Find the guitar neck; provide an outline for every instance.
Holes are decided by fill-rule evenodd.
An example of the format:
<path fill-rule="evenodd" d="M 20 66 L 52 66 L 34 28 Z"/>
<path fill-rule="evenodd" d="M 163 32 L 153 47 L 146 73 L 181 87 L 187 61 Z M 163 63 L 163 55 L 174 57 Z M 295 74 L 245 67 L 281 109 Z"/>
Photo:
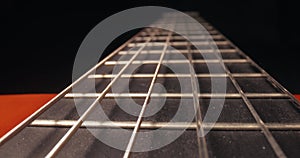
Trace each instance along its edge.
<path fill-rule="evenodd" d="M 299 156 L 300 128 L 299 102 L 284 88 L 236 46 L 210 24 L 196 13 L 188 13 L 198 22 L 187 22 L 184 16 L 173 14 L 167 14 L 158 18 L 159 22 L 169 26 L 170 30 L 152 27 L 145 28 L 59 94 L 3 137 L 0 142 L 0 155 L 7 157 L 43 157 L 47 156 L 70 157 L 295 157 Z M 202 31 L 196 30 L 199 22 L 206 30 Z M 87 85 L 93 83 L 93 88 Z"/>

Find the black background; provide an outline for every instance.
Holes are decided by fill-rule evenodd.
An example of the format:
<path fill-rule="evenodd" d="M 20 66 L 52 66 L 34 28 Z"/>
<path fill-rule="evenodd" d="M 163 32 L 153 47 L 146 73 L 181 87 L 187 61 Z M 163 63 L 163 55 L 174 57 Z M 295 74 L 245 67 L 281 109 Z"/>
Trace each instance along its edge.
<path fill-rule="evenodd" d="M 188 0 L 178 1 L 154 0 L 150 1 L 134 0 L 124 1 L 109 0 L 105 1 L 92 2 L 82 1 L 77 2 L 31 1 L 2 1 L 1 10 L 1 36 L 2 40 L 0 61 L 1 67 L 1 72 L 0 93 L 57 93 L 71 83 L 73 62 L 78 48 L 86 34 L 98 23 L 105 18 L 120 11 L 133 7 L 149 5 L 170 7 L 182 11 L 186 11 L 193 10 L 198 12 L 231 40 L 248 55 L 268 72 L 289 90 L 293 93 L 300 93 L 300 73 L 299 75 L 300 61 L 297 55 L 299 52 L 298 46 L 299 38 L 298 20 L 299 10 L 296 2 L 288 1 L 264 0 L 239 1 L 227 0 Z M 125 37 L 113 44 L 111 50 L 126 40 Z"/>

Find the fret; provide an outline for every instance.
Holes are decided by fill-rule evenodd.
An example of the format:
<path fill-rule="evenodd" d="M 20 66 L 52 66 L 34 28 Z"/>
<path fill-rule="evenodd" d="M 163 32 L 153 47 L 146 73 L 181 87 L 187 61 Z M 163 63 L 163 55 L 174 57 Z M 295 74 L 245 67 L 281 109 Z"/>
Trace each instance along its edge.
<path fill-rule="evenodd" d="M 137 61 L 133 61 L 132 64 L 156 64 L 159 62 L 155 60 L 135 60 Z M 248 61 L 244 59 L 232 59 L 228 60 L 224 59 L 222 61 L 225 63 L 247 63 Z M 210 59 L 208 60 L 193 60 L 190 62 L 195 63 L 220 63 L 220 61 L 218 60 Z M 165 60 L 167 61 L 162 61 L 163 64 L 171 63 L 178 64 L 184 63 L 188 63 L 188 61 L 182 60 Z M 105 62 L 105 65 L 116 65 L 125 64 L 129 61 L 109 61 Z"/>
<path fill-rule="evenodd" d="M 261 73 L 233 73 L 232 76 L 235 77 L 240 77 L 244 78 L 251 77 L 266 77 L 266 75 Z M 148 77 L 152 78 L 153 76 L 153 74 L 125 74 L 121 75 L 121 78 L 148 78 Z M 174 74 L 168 73 L 170 74 L 158 74 L 157 77 L 160 78 L 164 78 L 171 77 L 171 78 L 178 77 L 176 78 L 185 77 L 190 77 L 190 74 Z M 196 74 L 196 77 L 201 78 L 201 77 L 203 78 L 220 77 L 228 77 L 228 75 L 226 74 Z M 93 78 L 97 79 L 106 78 L 112 78 L 116 76 L 115 74 L 95 74 L 93 75 L 89 75 L 88 78 Z"/>
<path fill-rule="evenodd" d="M 192 35 L 196 35 L 200 36 L 204 35 L 208 35 L 208 33 L 212 35 L 219 35 L 220 33 L 216 30 L 207 30 L 207 32 L 205 31 L 206 32 L 197 30 L 195 31 L 189 31 L 189 34 Z M 160 32 L 160 35 L 164 35 L 167 36 L 168 34 L 168 32 L 167 31 L 164 31 Z M 179 31 L 185 33 L 187 32 Z M 146 35 L 148 34 L 147 32 Z"/>
<path fill-rule="evenodd" d="M 245 95 L 249 98 L 289 98 L 290 96 L 286 94 L 280 93 L 262 93 L 264 94 L 256 93 L 246 93 Z M 223 98 L 221 97 L 230 98 L 239 98 L 242 96 L 238 93 L 225 93 L 227 94 L 216 93 L 210 94 L 212 93 L 201 93 L 203 94 L 198 94 L 199 97 L 206 98 Z M 193 94 L 191 93 L 153 93 L 152 92 L 151 97 L 173 97 L 177 98 L 188 97 L 193 97 Z M 146 97 L 146 93 L 108 93 L 104 96 L 107 97 L 124 97 L 122 98 L 131 97 L 135 97 L 133 98 L 140 97 Z M 69 93 L 64 96 L 68 98 L 73 98 L 77 97 L 82 98 L 90 98 L 97 97 L 101 95 L 101 93 Z"/>
<path fill-rule="evenodd" d="M 9 157 L 50 157 L 54 156 L 63 157 L 156 157 L 269 157 L 295 157 L 300 154 L 296 146 L 299 146 L 300 128 L 299 102 L 288 91 L 214 27 L 196 14 L 190 12 L 209 32 L 199 31 L 194 22 L 187 22 L 184 18 L 170 14 L 161 17 L 160 22 L 171 27 L 189 37 L 188 40 L 176 33 L 155 28 L 146 28 L 142 30 L 60 93 L 57 97 L 49 102 L 0 139 L 0 154 Z M 136 147 L 141 146 L 152 149 L 155 142 L 154 135 L 149 134 L 141 139 L 139 133 L 150 133 L 159 129 L 163 129 L 166 138 L 178 132 L 184 131 L 176 140 L 154 151 L 136 152 Z M 182 106 L 186 112 L 196 112 L 196 116 L 189 122 L 183 120 L 171 121 L 179 109 L 179 103 L 183 100 L 190 100 Z M 99 140 L 90 131 L 98 131 L 108 139 L 114 137 L 122 147 L 116 148 Z M 120 102 L 127 100 L 132 99 L 140 108 L 132 114 L 121 108 Z M 209 108 L 216 109 L 223 108 L 216 122 L 204 121 Z M 217 84 L 226 79 L 226 91 L 211 90 L 212 79 Z M 96 120 L 89 116 L 96 116 L 101 115 L 96 108 L 97 104 L 101 106 L 108 119 Z M 176 73 L 166 66 L 182 66 L 190 64 L 188 72 L 180 70 Z M 156 108 L 152 105 L 158 105 L 161 101 L 165 101 L 157 113 L 148 116 L 147 112 Z M 214 41 L 221 55 L 217 55 L 215 48 L 211 48 L 211 42 L 207 40 L 208 36 Z M 85 83 L 95 81 L 95 91 L 86 87 Z M 157 91 L 154 87 L 155 82 L 164 86 L 164 91 Z M 185 80 L 187 84 L 181 87 L 178 80 Z M 75 86 L 82 87 L 81 91 L 71 91 Z M 112 90 L 112 85 L 118 85 L 118 92 Z M 123 130 L 129 131 L 129 136 L 124 136 Z M 185 59 L 177 57 L 179 53 L 183 55 Z M 128 80 L 130 85 L 120 84 Z M 211 129 L 204 137 L 200 137 L 205 132 Z M 225 98 L 224 105 L 218 102 Z M 156 104 L 147 105 L 150 100 Z M 210 67 L 218 70 L 208 71 Z M 136 106 L 129 104 L 129 108 Z M 200 84 L 197 92 L 197 84 Z M 217 101 L 211 105 L 211 101 Z"/>
<path fill-rule="evenodd" d="M 242 131 L 247 130 L 261 130 L 259 125 L 255 123 L 217 123 L 215 124 L 203 123 L 202 126 L 204 129 L 208 128 L 212 128 L 212 130 L 227 130 L 231 131 L 240 130 Z M 155 129 L 164 127 L 168 129 L 196 129 L 197 127 L 197 123 L 195 122 L 190 123 L 182 122 L 151 122 L 143 121 L 140 126 L 141 129 Z M 107 121 L 84 121 L 80 128 L 90 127 L 91 128 L 120 128 L 133 129 L 135 126 L 136 122 L 134 121 L 113 121 L 115 122 Z M 34 120 L 30 125 L 30 127 L 69 127 L 73 126 L 76 122 L 76 120 Z M 300 124 L 298 123 L 266 123 L 266 127 L 270 129 L 271 130 L 300 130 Z"/>
<path fill-rule="evenodd" d="M 189 36 L 189 39 L 194 40 L 206 40 L 208 36 L 197 36 L 193 35 L 195 36 Z M 172 36 L 172 40 L 185 40 L 185 38 L 180 36 L 174 36 L 176 35 Z M 156 36 L 155 39 L 162 40 L 166 40 L 167 38 L 167 36 L 162 35 L 160 36 Z M 220 35 L 212 35 L 214 36 L 210 36 L 215 40 L 223 39 L 224 38 Z M 134 41 L 144 41 L 146 37 L 138 37 L 134 39 L 136 40 Z"/>
<path fill-rule="evenodd" d="M 158 50 L 148 50 L 146 51 L 142 51 L 141 54 L 159 54 L 162 52 Z M 236 53 L 238 52 L 234 49 L 220 49 L 220 53 Z M 130 51 L 121 51 L 117 54 L 124 55 L 129 54 L 133 54 L 136 52 L 134 51 L 128 50 Z M 202 48 L 201 53 L 212 53 L 215 51 L 211 49 L 203 49 Z M 179 51 L 177 50 L 170 50 L 166 52 L 166 54 L 171 53 L 175 53 Z M 199 50 L 193 50 L 189 51 L 192 53 L 199 53 Z M 180 50 L 181 53 L 189 53 L 189 52 L 188 50 Z"/>
<path fill-rule="evenodd" d="M 205 63 L 203 55 L 204 57 L 205 55 L 207 62 L 207 63 L 214 62 L 219 62 L 215 56 L 211 53 L 202 53 L 204 54 L 196 53 L 192 53 L 193 58 L 192 62 L 195 63 L 199 62 L 201 63 Z M 240 63 L 247 62 L 247 59 L 246 59 L 238 54 L 236 53 L 233 53 L 229 54 L 222 54 L 223 61 L 226 62 Z M 169 54 L 166 55 L 166 56 L 168 60 L 164 59 L 163 63 L 167 63 L 168 61 L 172 62 L 187 63 L 184 58 L 182 58 L 173 53 Z M 153 62 L 158 58 L 159 54 L 151 54 L 147 53 L 149 54 L 143 54 L 138 56 L 137 61 L 142 62 L 144 61 L 142 60 L 148 61 L 150 61 L 149 60 Z M 129 54 L 131 55 L 118 55 L 108 61 L 111 62 L 116 62 L 117 59 L 120 62 L 126 61 L 133 55 Z M 188 54 L 184 54 L 185 57 Z"/>
<path fill-rule="evenodd" d="M 170 45 L 173 46 L 185 46 L 189 43 L 187 42 L 170 42 Z M 209 42 L 192 42 L 196 45 L 203 46 L 207 45 L 206 46 L 210 44 Z M 149 44 L 152 46 L 162 46 L 166 43 L 160 42 L 154 42 Z M 228 45 L 227 41 L 216 41 L 215 43 L 218 45 Z M 143 43 L 135 43 L 131 44 L 128 44 L 128 47 L 134 47 L 143 45 Z"/>

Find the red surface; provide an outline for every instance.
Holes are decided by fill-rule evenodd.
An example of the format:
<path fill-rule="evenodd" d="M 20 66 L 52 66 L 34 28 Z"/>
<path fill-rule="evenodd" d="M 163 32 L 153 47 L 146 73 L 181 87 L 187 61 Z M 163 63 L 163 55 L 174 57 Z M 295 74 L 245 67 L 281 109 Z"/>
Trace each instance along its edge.
<path fill-rule="evenodd" d="M 2 136 L 11 129 L 39 108 L 56 95 L 57 94 L 24 94 L 20 95 L 0 95 L 0 137 Z M 299 100 L 300 100 L 300 95 L 295 95 Z"/>
<path fill-rule="evenodd" d="M 300 94 L 294 96 L 300 101 Z"/>
<path fill-rule="evenodd" d="M 24 119 L 27 117 L 44 104 L 56 95 L 57 94 L 22 94 L 20 95 L 0 95 L 0 137 L 2 136 L 11 129 L 18 124 Z"/>

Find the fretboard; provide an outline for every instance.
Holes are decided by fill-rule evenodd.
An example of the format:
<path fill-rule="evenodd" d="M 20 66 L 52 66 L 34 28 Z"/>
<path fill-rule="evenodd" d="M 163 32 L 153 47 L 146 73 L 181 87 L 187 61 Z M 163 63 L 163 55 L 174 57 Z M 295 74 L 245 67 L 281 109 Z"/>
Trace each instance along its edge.
<path fill-rule="evenodd" d="M 200 32 L 195 29 L 195 23 L 185 21 L 183 17 L 171 14 L 160 17 L 159 21 L 171 26 L 174 31 L 150 27 L 144 29 L 82 76 L 54 98 L 4 136 L 0 142 L 0 157 L 43 157 L 47 156 L 72 157 L 206 157 L 298 157 L 300 153 L 300 123 L 299 102 L 284 88 L 215 28 L 196 13 L 190 13 L 209 33 Z M 159 146 L 172 137 L 176 137 L 172 142 Z M 216 122 L 206 116 L 218 115 Z M 185 37 L 175 32 L 184 30 Z M 93 83 L 94 87 L 90 90 L 89 83 Z M 175 119 L 180 111 L 182 116 Z M 153 134 L 160 129 L 161 134 Z M 208 34 L 212 41 L 207 40 Z M 127 104 L 132 101 L 135 105 Z M 149 149 L 144 151 L 140 149 Z"/>

